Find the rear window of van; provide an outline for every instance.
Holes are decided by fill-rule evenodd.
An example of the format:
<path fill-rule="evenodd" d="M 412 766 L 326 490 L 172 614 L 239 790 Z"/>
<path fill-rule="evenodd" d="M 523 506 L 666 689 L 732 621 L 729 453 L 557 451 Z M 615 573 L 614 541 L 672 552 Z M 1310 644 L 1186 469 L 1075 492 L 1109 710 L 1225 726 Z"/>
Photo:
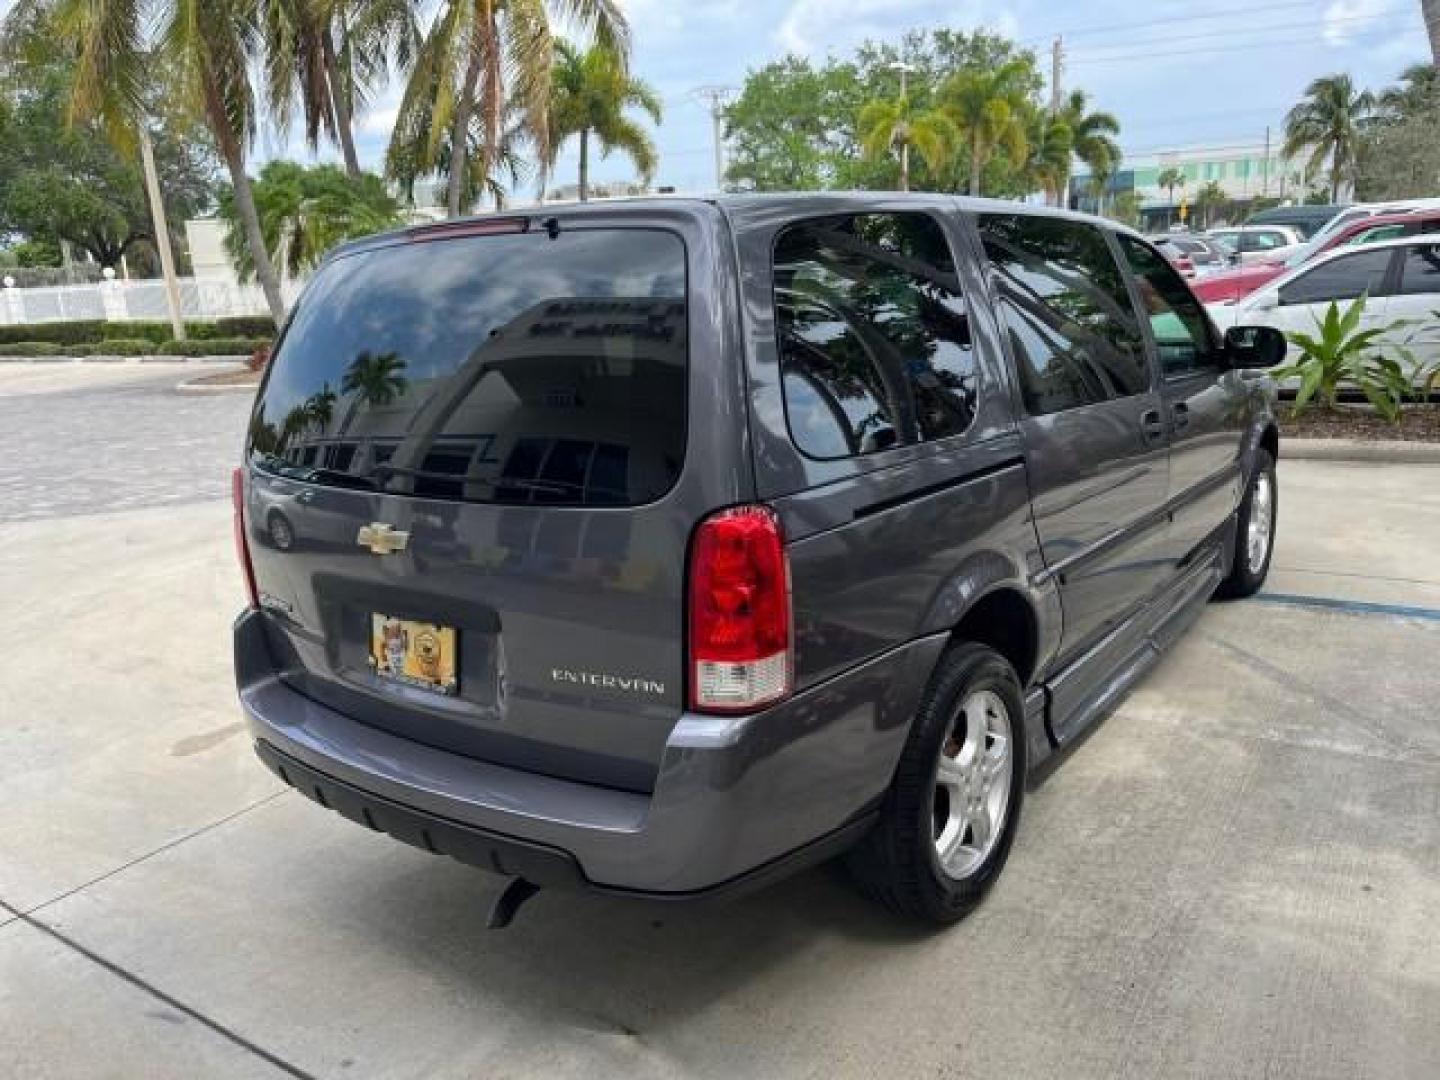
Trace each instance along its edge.
<path fill-rule="evenodd" d="M 322 267 L 299 301 L 256 405 L 248 436 L 249 457 L 258 468 L 314 483 L 465 502 L 625 507 L 655 500 L 674 484 L 683 463 L 686 432 L 687 307 L 685 250 L 679 236 L 663 230 L 605 228 L 523 232 L 396 243 L 339 257 Z"/>

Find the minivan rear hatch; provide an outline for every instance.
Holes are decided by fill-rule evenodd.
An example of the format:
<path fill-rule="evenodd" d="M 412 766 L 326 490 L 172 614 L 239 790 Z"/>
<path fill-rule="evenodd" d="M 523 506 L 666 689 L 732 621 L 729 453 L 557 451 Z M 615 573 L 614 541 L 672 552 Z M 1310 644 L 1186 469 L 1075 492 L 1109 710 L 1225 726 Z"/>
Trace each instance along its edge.
<path fill-rule="evenodd" d="M 683 581 L 686 545 L 696 515 L 678 510 L 742 496 L 687 459 L 691 349 L 685 227 L 636 222 L 613 213 L 566 222 L 519 217 L 423 229 L 343 253 L 320 268 L 297 305 L 258 398 L 248 433 L 246 519 L 256 582 L 281 677 L 300 692 L 364 723 L 425 743 L 498 763 L 633 790 L 649 790 L 667 736 L 682 709 Z"/>

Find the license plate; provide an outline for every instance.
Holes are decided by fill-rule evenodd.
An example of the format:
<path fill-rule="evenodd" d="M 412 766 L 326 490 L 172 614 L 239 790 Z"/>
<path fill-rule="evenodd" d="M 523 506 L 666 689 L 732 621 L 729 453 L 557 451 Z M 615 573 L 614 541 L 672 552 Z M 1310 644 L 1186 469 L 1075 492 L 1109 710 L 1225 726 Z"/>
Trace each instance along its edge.
<path fill-rule="evenodd" d="M 372 613 L 369 664 L 380 678 L 448 695 L 457 691 L 457 631 L 453 628 L 422 621 L 402 619 L 379 613 Z"/>

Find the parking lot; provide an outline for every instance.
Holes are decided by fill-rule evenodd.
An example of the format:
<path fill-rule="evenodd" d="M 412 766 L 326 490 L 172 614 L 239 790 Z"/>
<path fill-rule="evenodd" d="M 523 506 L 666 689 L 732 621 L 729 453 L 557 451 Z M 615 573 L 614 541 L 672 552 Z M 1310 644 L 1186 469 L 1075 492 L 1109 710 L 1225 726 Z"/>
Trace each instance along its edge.
<path fill-rule="evenodd" d="M 231 547 L 228 468 L 238 454 L 247 396 L 178 396 L 172 388 L 194 366 L 145 364 L 0 366 L 0 598 L 0 1075 L 193 1077 L 866 1076 L 1436 1078 L 1440 1064 L 1440 466 L 1285 461 L 1282 447 L 1279 548 L 1267 592 L 1248 602 L 1212 605 L 1186 638 L 1029 799 L 1010 866 L 986 904 L 957 928 L 934 934 L 897 923 L 824 867 L 727 906 L 676 909 L 546 891 L 503 933 L 482 928 L 498 879 L 368 833 L 284 789 L 254 760 L 233 693 L 228 629 L 242 595 Z"/>

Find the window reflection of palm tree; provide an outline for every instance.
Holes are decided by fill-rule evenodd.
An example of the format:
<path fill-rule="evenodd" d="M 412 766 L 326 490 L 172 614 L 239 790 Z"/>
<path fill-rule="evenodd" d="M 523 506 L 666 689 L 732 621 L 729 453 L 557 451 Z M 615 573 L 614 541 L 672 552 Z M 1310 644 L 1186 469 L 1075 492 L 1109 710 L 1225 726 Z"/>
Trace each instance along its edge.
<path fill-rule="evenodd" d="M 409 383 L 403 373 L 408 364 L 396 352 L 372 353 L 365 349 L 348 365 L 341 383 L 341 392 L 354 395 L 340 427 L 340 433 L 348 432 L 362 405 L 371 408 L 387 405 L 404 394 Z"/>
<path fill-rule="evenodd" d="M 324 382 L 321 389 L 308 397 L 303 404 L 310 426 L 321 432 L 328 427 L 332 419 L 337 395 L 328 382 Z"/>

